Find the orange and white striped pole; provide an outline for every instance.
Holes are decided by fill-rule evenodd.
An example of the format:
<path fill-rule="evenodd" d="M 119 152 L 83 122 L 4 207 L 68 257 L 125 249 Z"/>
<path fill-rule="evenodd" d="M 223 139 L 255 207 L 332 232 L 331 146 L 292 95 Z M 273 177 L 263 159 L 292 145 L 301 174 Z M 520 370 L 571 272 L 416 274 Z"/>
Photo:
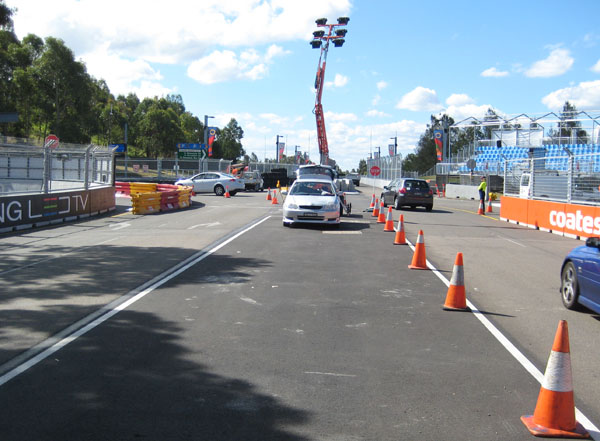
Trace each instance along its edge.
<path fill-rule="evenodd" d="M 374 217 L 378 217 L 379 215 L 379 201 L 376 197 L 375 204 L 372 215 Z"/>
<path fill-rule="evenodd" d="M 405 235 L 404 224 L 404 219 L 402 213 L 399 218 L 398 225 L 398 229 L 397 227 L 394 243 L 394 245 L 405 245 L 407 244 Z"/>
<path fill-rule="evenodd" d="M 413 256 L 412 261 L 408 268 L 413 269 L 424 269 L 424 270 L 428 269 L 426 261 L 426 252 L 425 248 L 424 235 L 422 230 L 419 230 L 418 237 L 415 246 L 415 250 Z"/>
<path fill-rule="evenodd" d="M 392 215 L 392 207 L 390 206 L 387 213 L 386 218 L 384 229 L 383 231 L 388 232 L 393 232 L 395 231 L 394 227 L 394 223 Z"/>
<path fill-rule="evenodd" d="M 541 386 L 535 410 L 533 415 L 522 416 L 521 419 L 531 433 L 536 436 L 549 437 L 574 438 L 582 439 L 589 438 L 589 434 L 581 424 L 576 421 L 575 412 L 568 331 L 568 326 L 566 320 L 560 320 L 552 349 L 547 365 L 543 382 Z"/>

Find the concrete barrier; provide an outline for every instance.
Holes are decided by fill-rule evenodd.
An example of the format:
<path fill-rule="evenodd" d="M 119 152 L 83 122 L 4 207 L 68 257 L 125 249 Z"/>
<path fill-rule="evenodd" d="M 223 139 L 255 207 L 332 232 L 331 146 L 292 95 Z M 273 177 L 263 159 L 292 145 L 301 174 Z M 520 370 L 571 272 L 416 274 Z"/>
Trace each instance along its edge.
<path fill-rule="evenodd" d="M 479 196 L 478 187 L 474 186 L 453 184 L 446 184 L 446 198 L 455 198 L 468 199 L 479 200 Z"/>

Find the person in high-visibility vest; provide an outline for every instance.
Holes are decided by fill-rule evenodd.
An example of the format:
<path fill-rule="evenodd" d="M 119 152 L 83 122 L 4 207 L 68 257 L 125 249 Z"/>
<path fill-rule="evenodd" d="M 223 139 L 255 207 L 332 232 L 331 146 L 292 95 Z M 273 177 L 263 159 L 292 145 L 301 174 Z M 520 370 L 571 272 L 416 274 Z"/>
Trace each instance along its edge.
<path fill-rule="evenodd" d="M 478 188 L 480 200 L 480 205 L 482 204 L 483 208 L 485 209 L 485 199 L 487 187 L 486 179 L 485 175 L 481 177 L 481 182 Z"/>

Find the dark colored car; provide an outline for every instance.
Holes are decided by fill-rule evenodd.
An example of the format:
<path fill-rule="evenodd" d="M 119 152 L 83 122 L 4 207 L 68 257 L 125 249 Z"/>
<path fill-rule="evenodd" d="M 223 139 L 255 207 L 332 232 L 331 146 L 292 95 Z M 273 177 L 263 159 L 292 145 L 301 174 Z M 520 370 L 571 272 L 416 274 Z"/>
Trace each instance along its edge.
<path fill-rule="evenodd" d="M 399 210 L 403 206 L 408 206 L 412 208 L 419 206 L 425 207 L 426 211 L 431 211 L 433 207 L 433 192 L 427 182 L 421 179 L 407 178 L 399 178 L 392 181 L 388 185 L 383 187 L 383 191 L 381 194 L 381 200 L 384 206 L 393 205 L 395 209 Z"/>
<path fill-rule="evenodd" d="M 360 174 L 356 173 L 349 173 L 344 177 L 347 179 L 351 179 L 356 187 L 360 186 Z"/>
<path fill-rule="evenodd" d="M 586 245 L 574 248 L 565 258 L 561 269 L 561 285 L 560 289 L 562 302 L 567 309 L 576 309 L 580 304 L 600 314 L 600 238 L 596 237 L 591 237 L 586 240 Z"/>

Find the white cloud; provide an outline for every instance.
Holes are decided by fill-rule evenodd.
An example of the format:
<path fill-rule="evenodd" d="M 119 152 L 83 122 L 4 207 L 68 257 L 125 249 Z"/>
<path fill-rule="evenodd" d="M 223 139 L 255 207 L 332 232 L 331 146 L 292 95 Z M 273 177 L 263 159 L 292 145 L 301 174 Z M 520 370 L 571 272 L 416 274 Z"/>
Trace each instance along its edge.
<path fill-rule="evenodd" d="M 372 109 L 366 112 L 366 114 L 367 116 L 372 117 L 387 117 L 391 116 L 385 113 L 385 112 L 374 109 Z"/>
<path fill-rule="evenodd" d="M 358 120 L 358 118 L 355 114 L 351 113 L 336 113 L 328 111 L 326 111 L 325 114 L 325 118 L 326 124 L 330 121 L 334 122 L 345 121 L 354 121 Z"/>
<path fill-rule="evenodd" d="M 378 94 L 374 96 L 371 102 L 372 106 L 377 106 L 379 103 L 381 99 L 381 96 Z"/>
<path fill-rule="evenodd" d="M 494 67 L 492 67 L 483 71 L 481 74 L 482 77 L 497 77 L 495 78 L 501 77 L 505 77 L 509 75 L 509 71 L 500 71 Z"/>
<path fill-rule="evenodd" d="M 405 109 L 413 111 L 439 111 L 442 107 L 438 100 L 437 93 L 433 90 L 419 86 L 412 91 L 404 95 L 398 103 L 397 102 L 396 108 L 401 109 Z"/>
<path fill-rule="evenodd" d="M 377 82 L 376 86 L 378 90 L 382 90 L 386 88 L 388 85 L 388 83 L 384 81 L 380 81 L 378 82 Z"/>
<path fill-rule="evenodd" d="M 336 74 L 333 81 L 325 82 L 325 87 L 342 87 L 346 86 L 349 80 L 346 76 L 340 74 Z"/>
<path fill-rule="evenodd" d="M 463 106 L 474 103 L 474 101 L 472 98 L 465 94 L 451 94 L 446 100 L 446 104 L 449 106 Z"/>
<path fill-rule="evenodd" d="M 530 68 L 525 71 L 525 75 L 528 77 L 543 77 L 543 78 L 559 76 L 567 72 L 572 67 L 574 60 L 570 55 L 569 49 L 555 48 L 546 59 L 536 61 Z"/>
<path fill-rule="evenodd" d="M 190 77 L 202 84 L 212 84 L 234 80 L 244 79 L 257 80 L 265 77 L 268 72 L 267 63 L 272 62 L 274 57 L 289 53 L 274 45 L 267 50 L 266 56 L 261 56 L 255 49 L 250 49 L 243 52 L 238 56 L 232 50 L 215 51 L 205 57 L 191 63 L 188 68 L 187 72 Z"/>
<path fill-rule="evenodd" d="M 600 59 L 599 59 L 594 66 L 591 67 L 591 69 L 593 72 L 600 73 Z"/>
<path fill-rule="evenodd" d="M 542 103 L 552 110 L 561 110 L 567 100 L 579 110 L 590 110 L 600 108 L 600 80 L 595 81 L 582 82 L 575 86 L 565 88 L 557 90 L 549 94 L 542 99 Z"/>

